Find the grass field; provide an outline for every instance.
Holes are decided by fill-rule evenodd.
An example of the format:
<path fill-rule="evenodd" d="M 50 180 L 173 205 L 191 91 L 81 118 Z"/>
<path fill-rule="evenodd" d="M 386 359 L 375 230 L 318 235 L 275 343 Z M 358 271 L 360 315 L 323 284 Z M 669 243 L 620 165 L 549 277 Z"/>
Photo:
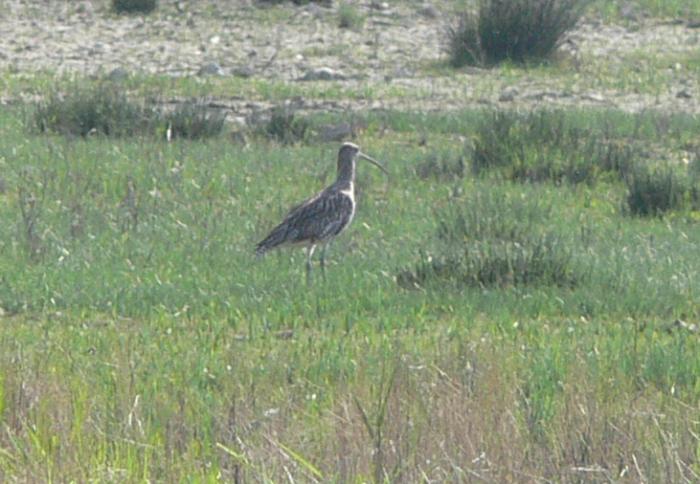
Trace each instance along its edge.
<path fill-rule="evenodd" d="M 694 480 L 700 472 L 697 412 L 700 363 L 697 335 L 676 321 L 698 320 L 698 214 L 690 206 L 657 218 L 627 215 L 625 183 L 608 174 L 588 183 L 510 182 L 497 171 L 477 176 L 455 168 L 458 158 L 471 156 L 460 136 L 472 136 L 489 113 L 473 111 L 448 114 L 392 113 L 368 116 L 359 144 L 389 167 L 389 181 L 370 165 L 359 167 L 360 211 L 352 228 L 331 247 L 328 277 L 305 285 L 302 251 L 280 252 L 259 261 L 252 256 L 253 245 L 292 204 L 330 181 L 337 143 L 285 147 L 257 139 L 248 148 L 220 138 L 202 142 L 90 138 L 86 140 L 28 134 L 19 112 L 2 114 L 0 152 L 3 173 L 0 302 L 5 314 L 0 329 L 1 474 L 8 480 L 206 480 L 397 481 L 440 480 L 666 481 Z M 428 262 L 457 253 L 474 238 L 522 232 L 551 235 L 572 282 L 561 285 L 545 279 L 522 283 L 475 284 L 467 277 L 445 277 Z M 614 123 L 613 137 L 655 146 L 655 153 L 678 153 L 697 130 L 698 120 L 689 116 L 660 117 L 584 110 L 566 114 L 583 131 Z M 415 132 L 422 132 L 428 143 L 421 146 Z M 459 218 L 469 231 L 454 229 Z"/>
<path fill-rule="evenodd" d="M 20 100 L 96 83 L 76 75 L 1 73 L 0 94 L 14 101 L 0 112 L 0 482 L 649 482 L 700 482 L 700 143 L 700 118 L 693 113 L 641 108 L 637 114 L 611 108 L 420 110 L 435 93 L 418 84 L 364 83 L 295 83 L 259 78 L 171 78 L 136 74 L 120 84 L 135 99 L 172 96 L 252 99 L 275 104 L 287 99 L 384 101 L 404 108 L 352 112 L 361 149 L 387 166 L 389 177 L 360 160 L 358 168 L 358 212 L 352 226 L 330 246 L 326 278 L 317 269 L 310 284 L 305 281 L 305 252 L 290 248 L 256 260 L 253 247 L 289 208 L 334 180 L 338 142 L 321 142 L 313 135 L 325 125 L 349 120 L 343 111 L 306 114 L 310 133 L 304 141 L 283 146 L 254 129 L 236 137 L 227 132 L 206 140 L 165 139 L 163 126 L 136 136 L 65 136 L 36 130 L 35 105 Z M 659 95 L 676 76 L 698 70 L 695 57 L 645 52 L 618 59 L 584 58 L 580 72 L 558 62 L 527 68 L 507 64 L 478 75 L 454 74 L 441 59 L 423 69 L 448 87 L 473 80 L 473 86 L 444 90 L 470 106 L 481 93 L 498 93 L 508 83 L 530 78 L 559 88 Z M 669 17 L 698 14 L 698 2 L 639 0 L 634 5 L 649 14 Z M 592 12 L 611 22 L 619 21 L 620 2 L 596 2 Z M 282 16 L 290 6 L 278 6 L 254 15 Z M 666 68 L 682 60 L 682 71 Z"/>

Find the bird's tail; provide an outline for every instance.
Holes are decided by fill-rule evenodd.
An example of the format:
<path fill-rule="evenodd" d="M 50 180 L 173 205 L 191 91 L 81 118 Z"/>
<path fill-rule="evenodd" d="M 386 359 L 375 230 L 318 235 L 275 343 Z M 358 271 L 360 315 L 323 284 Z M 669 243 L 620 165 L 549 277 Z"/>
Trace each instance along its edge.
<path fill-rule="evenodd" d="M 264 239 L 257 244 L 255 250 L 256 256 L 260 257 L 270 250 L 280 245 L 285 242 L 285 236 L 284 231 L 277 227 Z"/>
<path fill-rule="evenodd" d="M 267 248 L 261 242 L 256 245 L 255 254 L 258 258 L 262 257 L 269 249 Z"/>

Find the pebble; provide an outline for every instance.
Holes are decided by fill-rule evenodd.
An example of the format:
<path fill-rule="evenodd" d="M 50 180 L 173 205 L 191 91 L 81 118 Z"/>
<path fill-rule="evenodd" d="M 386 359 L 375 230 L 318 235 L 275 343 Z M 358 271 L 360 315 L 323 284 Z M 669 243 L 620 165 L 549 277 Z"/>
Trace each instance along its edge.
<path fill-rule="evenodd" d="M 438 17 L 439 13 L 439 12 L 435 6 L 431 4 L 424 4 L 418 11 L 419 14 L 425 17 L 430 19 L 434 19 Z"/>
<path fill-rule="evenodd" d="M 326 67 L 321 67 L 323 68 L 314 69 L 307 71 L 302 77 L 297 80 L 302 81 L 316 81 L 320 80 L 324 81 L 337 80 L 343 80 L 347 78 L 340 73 L 330 68 Z"/>
<path fill-rule="evenodd" d="M 231 74 L 237 77 L 244 78 L 248 78 L 253 76 L 254 74 L 254 69 L 249 66 L 239 66 L 232 69 Z"/>
<path fill-rule="evenodd" d="M 499 97 L 499 102 L 511 102 L 515 100 L 515 98 L 519 93 L 518 89 L 514 87 L 506 87 L 501 93 Z"/>
<path fill-rule="evenodd" d="M 129 76 L 129 72 L 125 68 L 121 67 L 117 67 L 108 72 L 107 79 L 111 81 L 121 81 L 127 79 Z"/>
<path fill-rule="evenodd" d="M 319 133 L 319 139 L 324 142 L 337 141 L 342 141 L 349 138 L 353 133 L 353 128 L 351 124 L 346 122 L 342 123 L 322 126 Z"/>
<path fill-rule="evenodd" d="M 224 75 L 223 70 L 219 64 L 215 62 L 209 62 L 200 67 L 196 75 L 203 76 L 211 75 L 214 76 L 220 76 Z"/>

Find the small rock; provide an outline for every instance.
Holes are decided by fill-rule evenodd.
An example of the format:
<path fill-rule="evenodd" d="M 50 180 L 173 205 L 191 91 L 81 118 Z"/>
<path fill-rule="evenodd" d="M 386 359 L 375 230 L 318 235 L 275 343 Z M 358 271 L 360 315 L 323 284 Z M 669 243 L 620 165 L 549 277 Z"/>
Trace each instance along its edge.
<path fill-rule="evenodd" d="M 692 97 L 692 95 L 688 89 L 683 89 L 676 93 L 676 98 L 683 99 L 691 99 Z"/>
<path fill-rule="evenodd" d="M 370 3 L 370 8 L 381 11 L 384 11 L 389 10 L 389 3 L 387 2 L 381 2 L 374 0 Z"/>
<path fill-rule="evenodd" d="M 225 75 L 221 67 L 218 63 L 214 62 L 210 62 L 205 64 L 198 70 L 197 75 L 202 76 L 212 75 L 215 76 L 220 76 Z"/>
<path fill-rule="evenodd" d="M 467 67 L 462 68 L 462 73 L 469 75 L 480 75 L 484 73 L 484 69 L 478 67 L 472 66 L 465 66 Z"/>
<path fill-rule="evenodd" d="M 341 123 L 339 124 L 321 126 L 319 134 L 319 139 L 324 142 L 337 141 L 342 141 L 348 139 L 353 133 L 353 126 L 349 123 Z"/>
<path fill-rule="evenodd" d="M 499 102 L 512 102 L 518 94 L 519 93 L 517 89 L 518 88 L 510 87 L 506 87 L 502 92 L 499 97 Z"/>
<path fill-rule="evenodd" d="M 118 67 L 111 70 L 107 76 L 108 80 L 113 81 L 121 81 L 126 79 L 129 77 L 129 73 L 124 67 Z"/>
<path fill-rule="evenodd" d="M 91 56 L 96 56 L 105 53 L 105 45 L 99 42 L 97 42 L 92 47 L 88 49 L 88 55 Z"/>
<path fill-rule="evenodd" d="M 676 319 L 669 328 L 669 330 L 674 329 L 683 329 L 688 331 L 694 333 L 698 332 L 698 326 L 693 323 L 688 323 L 680 319 Z"/>
<path fill-rule="evenodd" d="M 600 103 L 605 102 L 605 98 L 601 95 L 597 93 L 589 93 L 582 96 L 582 99 L 595 102 L 599 102 Z"/>
<path fill-rule="evenodd" d="M 216 45 L 220 43 L 220 36 L 216 35 L 213 35 L 209 40 L 209 41 L 212 45 Z"/>
<path fill-rule="evenodd" d="M 76 8 L 75 12 L 80 15 L 87 15 L 92 14 L 94 10 L 92 5 L 91 2 L 85 1 L 87 2 L 82 2 L 77 5 Z"/>
<path fill-rule="evenodd" d="M 418 11 L 419 14 L 427 18 L 433 19 L 438 17 L 439 13 L 437 9 L 434 5 L 430 4 L 424 4 Z"/>
<path fill-rule="evenodd" d="M 280 410 L 277 408 L 271 408 L 269 409 L 264 411 L 263 415 L 266 417 L 270 418 L 275 416 L 279 414 Z"/>
<path fill-rule="evenodd" d="M 234 125 L 242 129 L 247 127 L 247 122 L 245 116 L 233 116 L 229 118 L 229 122 Z"/>
<path fill-rule="evenodd" d="M 392 74 L 392 78 L 412 78 L 414 77 L 414 73 L 409 69 L 405 67 L 399 67 L 394 70 Z"/>
<path fill-rule="evenodd" d="M 325 67 L 323 67 L 318 69 L 314 69 L 306 72 L 302 77 L 297 80 L 302 81 L 315 81 L 320 80 L 324 81 L 335 80 L 344 80 L 345 76 L 332 69 Z"/>
<path fill-rule="evenodd" d="M 291 339 L 294 335 L 294 331 L 290 329 L 286 330 L 282 330 L 275 333 L 275 337 L 278 339 Z"/>
<path fill-rule="evenodd" d="M 636 7 L 630 2 L 626 2 L 619 8 L 619 13 L 622 18 L 629 21 L 637 21 L 639 17 Z"/>
<path fill-rule="evenodd" d="M 321 17 L 323 12 L 322 12 L 321 8 L 318 4 L 314 3 L 309 3 L 306 7 L 305 13 L 306 11 L 307 15 L 309 15 L 316 18 L 320 18 Z"/>
<path fill-rule="evenodd" d="M 688 29 L 696 29 L 700 28 L 700 19 L 691 19 L 693 20 L 689 20 L 686 25 Z"/>
<path fill-rule="evenodd" d="M 254 69 L 249 66 L 238 66 L 240 67 L 235 67 L 231 72 L 233 76 L 244 78 L 248 78 L 254 75 Z"/>

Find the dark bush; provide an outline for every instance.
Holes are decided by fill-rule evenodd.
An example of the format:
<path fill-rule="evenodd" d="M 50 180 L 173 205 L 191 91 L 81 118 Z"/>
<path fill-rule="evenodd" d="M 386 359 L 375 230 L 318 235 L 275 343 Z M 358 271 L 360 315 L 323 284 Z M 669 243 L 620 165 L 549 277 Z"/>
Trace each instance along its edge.
<path fill-rule="evenodd" d="M 542 227 L 546 226 L 551 219 L 552 207 L 539 199 L 530 197 L 516 198 L 502 190 L 487 190 L 479 189 L 470 193 L 467 200 L 459 206 L 453 206 L 441 214 L 438 225 L 437 234 L 438 240 L 446 247 L 460 246 L 466 242 L 493 240 L 513 242 L 517 242 L 527 239 L 532 233 L 543 233 Z"/>
<path fill-rule="evenodd" d="M 116 13 L 125 14 L 140 14 L 138 13 L 146 14 L 155 10 L 158 4 L 158 0 L 112 0 L 112 8 Z"/>
<path fill-rule="evenodd" d="M 202 139 L 219 135 L 222 131 L 225 123 L 226 113 L 220 110 L 213 110 L 201 101 L 189 101 L 181 104 L 171 112 L 164 115 L 162 122 L 170 132 L 172 138 Z"/>
<path fill-rule="evenodd" d="M 272 112 L 269 120 L 261 125 L 257 132 L 268 138 L 284 144 L 292 144 L 305 141 L 308 137 L 310 133 L 310 124 L 308 120 L 304 118 L 296 116 L 293 110 L 283 107 L 277 107 Z"/>
<path fill-rule="evenodd" d="M 688 184 L 672 166 L 665 166 L 653 168 L 646 165 L 642 165 L 631 171 L 630 175 L 626 179 L 626 183 L 628 192 L 626 200 L 627 210 L 630 214 L 640 216 L 659 216 L 669 211 L 682 208 L 688 195 L 692 195 L 692 191 Z"/>
<path fill-rule="evenodd" d="M 110 136 L 126 136 L 140 133 L 151 126 L 156 115 L 154 111 L 129 100 L 124 91 L 114 85 L 102 84 L 95 87 L 72 86 L 65 95 L 57 92 L 49 94 L 46 99 L 38 103 L 34 112 L 33 123 L 38 132 L 53 132 L 84 137 L 90 134 L 100 134 Z"/>
<path fill-rule="evenodd" d="M 338 24 L 339 28 L 350 29 L 359 29 L 364 22 L 364 17 L 355 7 L 347 3 L 344 3 L 338 7 Z"/>
<path fill-rule="evenodd" d="M 544 60 L 550 56 L 562 39 L 564 34 L 575 26 L 584 9 L 592 0 L 480 0 L 476 11 L 467 11 L 462 14 L 458 23 L 448 30 L 448 42 L 447 49 L 451 64 L 456 67 L 467 65 L 478 65 L 489 66 L 508 60 L 519 63 Z"/>
<path fill-rule="evenodd" d="M 515 181 L 537 182 L 546 181 L 575 183 L 592 183 L 601 175 L 607 173 L 621 178 L 628 172 L 638 154 L 634 144 L 612 139 L 613 135 L 600 128 L 583 128 L 580 122 L 560 111 L 541 110 L 524 114 L 511 111 L 496 111 L 485 115 L 476 129 L 471 157 L 471 168 L 476 175 L 496 171 L 504 178 Z"/>
<path fill-rule="evenodd" d="M 573 267 L 573 252 L 563 239 L 552 234 L 547 234 L 536 237 L 528 237 L 519 242 L 496 240 L 477 241 L 463 246 L 462 251 L 447 255 L 423 256 L 413 269 L 400 271 L 397 276 L 397 281 L 402 287 L 411 288 L 423 285 L 432 281 L 450 281 L 459 285 L 479 287 L 501 287 L 531 285 L 546 285 L 572 287 L 579 283 L 581 276 Z"/>
<path fill-rule="evenodd" d="M 462 179 L 465 175 L 465 168 L 464 155 L 452 156 L 445 154 L 440 155 L 436 153 L 430 154 L 416 166 L 416 173 L 419 178 L 424 179 L 433 178 L 446 181 L 456 179 Z"/>
<path fill-rule="evenodd" d="M 530 285 L 575 286 L 582 277 L 573 264 L 573 244 L 545 228 L 550 216 L 550 208 L 539 204 L 538 200 L 528 200 L 505 198 L 503 193 L 477 193 L 460 208 L 452 208 L 442 216 L 437 235 L 440 243 L 436 246 L 435 255 L 423 255 L 413 268 L 401 271 L 397 276 L 397 282 L 404 287 L 420 286 L 433 280 L 450 281 L 459 285 L 482 287 L 495 287 Z"/>

